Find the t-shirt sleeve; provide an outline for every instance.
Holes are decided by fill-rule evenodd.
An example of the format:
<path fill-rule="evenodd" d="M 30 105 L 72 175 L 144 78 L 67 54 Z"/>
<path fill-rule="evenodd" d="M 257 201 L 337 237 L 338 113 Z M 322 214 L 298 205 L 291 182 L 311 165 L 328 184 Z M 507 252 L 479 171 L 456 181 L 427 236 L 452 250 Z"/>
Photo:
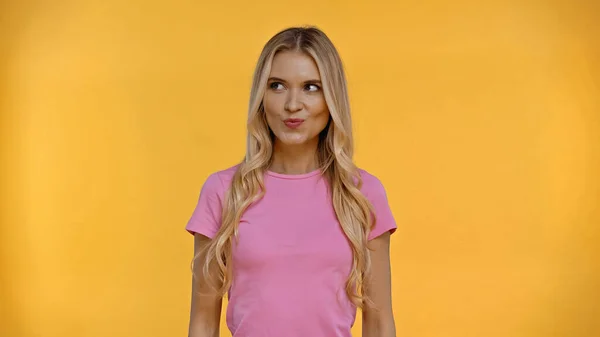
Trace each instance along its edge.
<path fill-rule="evenodd" d="M 386 232 L 394 233 L 396 231 L 397 227 L 393 214 L 389 205 L 386 192 L 384 187 L 380 180 L 373 176 L 370 176 L 369 179 L 364 182 L 366 186 L 365 191 L 365 195 L 373 205 L 376 220 L 375 222 L 375 226 L 371 231 L 368 237 L 369 241 L 378 237 Z"/>
<path fill-rule="evenodd" d="M 186 226 L 186 230 L 192 234 L 198 233 L 212 239 L 220 228 L 221 221 L 223 189 L 224 190 L 223 184 L 217 173 L 213 173 L 205 181 L 201 189 L 197 204 Z"/>

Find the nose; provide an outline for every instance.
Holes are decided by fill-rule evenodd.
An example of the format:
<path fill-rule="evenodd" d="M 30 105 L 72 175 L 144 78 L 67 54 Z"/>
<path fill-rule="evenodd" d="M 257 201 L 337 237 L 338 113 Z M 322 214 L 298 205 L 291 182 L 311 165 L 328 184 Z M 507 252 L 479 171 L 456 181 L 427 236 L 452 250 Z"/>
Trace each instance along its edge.
<path fill-rule="evenodd" d="M 285 110 L 292 113 L 301 110 L 303 106 L 300 96 L 296 91 L 297 90 L 290 90 L 285 104 Z"/>

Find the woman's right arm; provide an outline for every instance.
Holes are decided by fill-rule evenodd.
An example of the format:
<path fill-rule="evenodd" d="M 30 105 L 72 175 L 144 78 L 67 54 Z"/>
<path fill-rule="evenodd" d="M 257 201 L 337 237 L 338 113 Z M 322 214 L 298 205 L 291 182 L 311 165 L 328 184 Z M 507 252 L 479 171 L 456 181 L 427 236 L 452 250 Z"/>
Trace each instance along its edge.
<path fill-rule="evenodd" d="M 201 272 L 203 258 L 201 257 L 197 263 L 194 263 L 193 270 L 194 274 L 197 275 L 196 279 L 192 279 L 192 291 L 189 330 L 188 337 L 219 337 L 221 309 L 222 307 L 222 297 L 216 294 L 201 278 Z M 210 242 L 210 239 L 203 235 L 195 233 L 194 238 L 194 256 L 205 249 Z M 218 271 L 216 264 L 211 270 L 211 275 L 217 275 Z"/>

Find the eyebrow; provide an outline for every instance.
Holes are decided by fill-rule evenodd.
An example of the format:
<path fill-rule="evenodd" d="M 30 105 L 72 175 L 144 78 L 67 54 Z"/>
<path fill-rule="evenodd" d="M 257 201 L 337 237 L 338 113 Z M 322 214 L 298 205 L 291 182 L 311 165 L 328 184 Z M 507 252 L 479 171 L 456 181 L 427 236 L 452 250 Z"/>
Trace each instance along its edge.
<path fill-rule="evenodd" d="M 321 81 L 316 79 L 312 79 L 310 80 L 305 81 L 302 83 L 309 84 L 321 84 Z M 270 81 L 275 81 L 285 83 L 287 83 L 288 82 L 280 78 L 276 77 L 271 77 L 267 80 Z"/>

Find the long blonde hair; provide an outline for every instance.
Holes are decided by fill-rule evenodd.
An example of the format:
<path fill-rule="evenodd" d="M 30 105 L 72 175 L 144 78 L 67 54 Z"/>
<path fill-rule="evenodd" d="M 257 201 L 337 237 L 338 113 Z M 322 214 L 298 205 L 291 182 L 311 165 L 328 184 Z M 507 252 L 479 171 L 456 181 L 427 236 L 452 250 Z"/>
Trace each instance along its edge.
<path fill-rule="evenodd" d="M 232 278 L 232 244 L 238 233 L 238 224 L 243 214 L 248 207 L 262 198 L 265 192 L 264 175 L 271 163 L 273 150 L 273 136 L 266 121 L 263 100 L 274 54 L 281 51 L 293 51 L 302 52 L 312 57 L 317 64 L 323 85 L 324 95 L 330 114 L 330 121 L 320 135 L 318 150 L 318 164 L 330 187 L 335 213 L 352 249 L 353 259 L 352 268 L 347 280 L 345 289 L 349 299 L 358 307 L 363 308 L 371 302 L 365 294 L 366 280 L 369 276 L 371 263 L 367 246 L 367 237 L 375 221 L 372 206 L 360 190 L 362 182 L 358 168 L 353 163 L 353 146 L 352 127 L 346 81 L 342 63 L 338 53 L 331 41 L 319 28 L 309 26 L 288 28 L 274 35 L 266 44 L 261 53 L 254 73 L 249 105 L 247 127 L 247 148 L 245 157 L 238 167 L 225 197 L 220 228 L 204 252 L 196 254 L 194 260 L 202 256 L 203 263 L 202 272 L 204 280 L 221 295 L 225 294 L 231 286 Z M 210 277 L 209 271 L 214 264 L 218 265 L 218 277 Z"/>

